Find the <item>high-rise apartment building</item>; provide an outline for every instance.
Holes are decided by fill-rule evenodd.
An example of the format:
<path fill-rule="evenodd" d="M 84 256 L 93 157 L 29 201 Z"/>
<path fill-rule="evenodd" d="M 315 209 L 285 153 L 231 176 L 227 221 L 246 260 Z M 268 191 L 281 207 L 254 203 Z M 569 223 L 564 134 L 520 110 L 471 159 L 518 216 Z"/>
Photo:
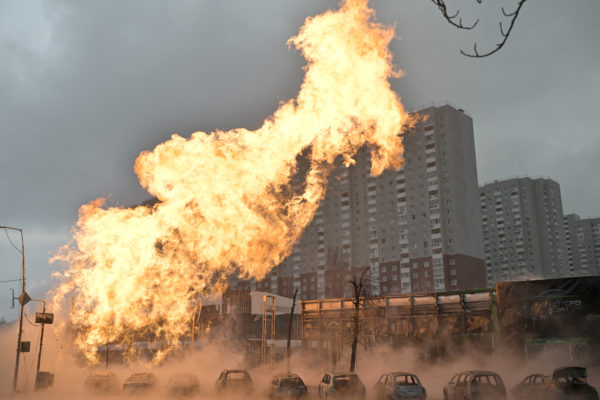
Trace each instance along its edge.
<path fill-rule="evenodd" d="M 364 149 L 355 156 L 355 164 L 347 168 L 340 163 L 331 175 L 327 194 L 313 220 L 293 249 L 291 255 L 263 281 L 253 284 L 258 288 L 287 296 L 293 295 L 294 289 L 298 289 L 301 299 L 338 297 L 351 294 L 347 279 L 360 274 L 368 267 L 372 294 L 404 293 L 479 288 L 485 286 L 485 270 L 472 119 L 461 110 L 448 105 L 422 109 L 417 113 L 426 118 L 404 136 L 405 164 L 400 171 L 388 170 L 378 177 L 369 176 L 370 163 L 368 150 Z"/>
<path fill-rule="evenodd" d="M 529 277 L 551 278 L 565 276 L 566 258 L 567 254 L 560 187 L 558 183 L 550 179 L 525 177 L 502 180 L 486 184 L 480 187 L 480 195 L 487 280 L 488 287 L 499 281 L 522 279 Z"/>
<path fill-rule="evenodd" d="M 570 276 L 577 276 L 600 275 L 600 218 L 586 219 L 582 219 L 576 214 L 569 214 L 564 217 L 567 251 L 567 269 L 566 274 Z"/>

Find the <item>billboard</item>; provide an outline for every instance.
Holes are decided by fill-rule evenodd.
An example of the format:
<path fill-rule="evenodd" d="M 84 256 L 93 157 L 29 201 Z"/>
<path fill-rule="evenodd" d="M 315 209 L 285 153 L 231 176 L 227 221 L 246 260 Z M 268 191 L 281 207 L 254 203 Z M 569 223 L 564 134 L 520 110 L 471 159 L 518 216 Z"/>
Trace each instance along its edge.
<path fill-rule="evenodd" d="M 515 344 L 526 342 L 532 343 L 561 342 L 586 343 L 592 346 L 598 346 L 598 337 L 600 337 L 600 276 L 581 277 L 496 283 L 496 297 L 500 338 L 502 342 Z"/>

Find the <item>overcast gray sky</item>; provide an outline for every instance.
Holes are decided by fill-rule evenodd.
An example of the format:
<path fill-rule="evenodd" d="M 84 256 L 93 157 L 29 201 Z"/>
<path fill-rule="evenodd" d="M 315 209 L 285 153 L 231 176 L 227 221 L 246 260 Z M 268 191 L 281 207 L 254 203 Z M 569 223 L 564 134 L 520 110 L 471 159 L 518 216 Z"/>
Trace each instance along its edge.
<path fill-rule="evenodd" d="M 149 197 L 140 187 L 131 167 L 140 151 L 151 149 L 175 132 L 188 137 L 192 132 L 240 127 L 255 128 L 284 100 L 294 97 L 301 83 L 303 58 L 284 43 L 295 34 L 305 18 L 337 5 L 335 0 L 246 0 L 130 1 L 0 0 L 0 224 L 24 228 L 31 292 L 40 297 L 51 283 L 48 255 L 67 241 L 80 204 L 106 195 L 116 204 L 133 204 Z M 595 119 L 600 103 L 600 23 L 600 1 L 528 0 L 506 47 L 488 59 L 476 60 L 459 55 L 459 48 L 470 49 L 477 40 L 481 49 L 498 41 L 499 1 L 448 2 L 470 6 L 463 12 L 466 20 L 476 13 L 482 16 L 478 29 L 461 33 L 447 24 L 429 0 L 373 0 L 379 21 L 395 25 L 400 39 L 392 43 L 396 64 L 405 71 L 405 77 L 392 82 L 408 110 L 448 101 L 466 110 L 474 119 L 479 181 L 483 182 L 515 175 L 550 176 L 561 184 L 565 214 L 575 212 L 583 217 L 600 216 L 600 190 L 597 175 L 600 170 L 600 126 Z M 0 281 L 19 277 L 20 256 L 0 231 Z M 0 315 L 12 319 L 17 311 L 8 309 L 12 284 L 0 283 Z M 504 1 L 508 9 L 516 2 Z"/>

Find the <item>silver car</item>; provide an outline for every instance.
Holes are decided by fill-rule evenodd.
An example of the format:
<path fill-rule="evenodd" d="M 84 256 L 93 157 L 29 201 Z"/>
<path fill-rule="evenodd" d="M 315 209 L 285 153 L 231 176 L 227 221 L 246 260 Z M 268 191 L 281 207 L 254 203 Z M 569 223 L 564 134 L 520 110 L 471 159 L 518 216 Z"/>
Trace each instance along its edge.
<path fill-rule="evenodd" d="M 443 390 L 444 400 L 461 400 L 465 399 L 476 400 L 506 400 L 507 396 L 505 387 L 500 375 L 492 371 L 467 371 L 456 374 L 446 385 Z"/>
<path fill-rule="evenodd" d="M 352 372 L 326 372 L 319 384 L 319 396 L 322 398 L 353 399 L 360 400 L 365 400 L 365 387 L 357 374 Z"/>
<path fill-rule="evenodd" d="M 425 400 L 427 396 L 426 389 L 422 386 L 421 382 L 417 376 L 411 373 L 401 372 L 395 372 L 382 375 L 374 387 L 375 398 L 378 400 Z"/>
<path fill-rule="evenodd" d="M 287 374 L 280 374 L 273 376 L 270 387 L 270 399 L 281 399 L 286 398 L 295 399 L 299 399 L 307 394 L 307 389 L 305 384 L 298 374 L 289 373 Z"/>
<path fill-rule="evenodd" d="M 154 373 L 135 373 L 128 377 L 123 384 L 123 391 L 128 394 L 145 394 L 151 391 L 157 384 L 157 379 Z"/>

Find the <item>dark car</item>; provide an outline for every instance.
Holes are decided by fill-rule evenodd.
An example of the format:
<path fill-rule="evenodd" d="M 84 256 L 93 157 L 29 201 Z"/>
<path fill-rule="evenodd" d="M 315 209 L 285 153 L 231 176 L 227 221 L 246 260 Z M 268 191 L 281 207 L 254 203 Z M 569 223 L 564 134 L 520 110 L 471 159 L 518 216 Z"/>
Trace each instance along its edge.
<path fill-rule="evenodd" d="M 128 394 L 142 394 L 146 393 L 155 387 L 157 383 L 157 379 L 154 373 L 135 373 L 128 377 L 123 384 L 123 391 Z"/>
<path fill-rule="evenodd" d="M 319 384 L 319 397 L 324 398 L 357 399 L 364 400 L 366 395 L 365 387 L 357 374 L 352 372 L 326 372 Z"/>
<path fill-rule="evenodd" d="M 491 400 L 506 400 L 506 390 L 503 382 L 499 374 L 491 371 L 466 371 L 454 375 L 450 381 L 445 386 L 443 390 L 444 400 L 461 400 L 465 399 L 474 400 L 480 399 Z"/>
<path fill-rule="evenodd" d="M 374 386 L 375 398 L 379 400 L 425 400 L 427 396 L 425 388 L 422 385 L 418 377 L 412 373 L 398 372 L 383 374 Z"/>
<path fill-rule="evenodd" d="M 307 387 L 298 374 L 290 373 L 288 374 L 280 374 L 273 376 L 270 386 L 270 395 L 271 399 L 290 398 L 297 399 L 307 395 Z"/>
<path fill-rule="evenodd" d="M 84 382 L 84 387 L 86 391 L 91 394 L 112 394 L 118 392 L 119 388 L 119 383 L 117 377 L 114 373 L 101 371 L 97 371 L 88 376 Z"/>
<path fill-rule="evenodd" d="M 599 400 L 598 394 L 596 389 L 587 383 L 587 368 L 571 366 L 572 367 L 566 367 L 558 368 L 553 371 L 552 378 L 558 390 L 564 395 L 566 399 L 589 400 Z"/>
<path fill-rule="evenodd" d="M 222 393 L 225 392 L 241 392 L 248 393 L 253 391 L 253 382 L 248 372 L 242 369 L 233 369 L 231 370 L 223 370 L 219 376 L 215 384 L 217 391 Z"/>
<path fill-rule="evenodd" d="M 174 374 L 169 380 L 167 384 L 167 391 L 168 395 L 175 397 L 182 397 L 195 395 L 199 392 L 200 386 L 199 381 L 195 375 L 190 373 Z"/>
<path fill-rule="evenodd" d="M 587 374 L 586 368 L 580 367 L 564 367 L 554 370 L 553 375 L 534 374 L 528 376 L 511 391 L 515 399 L 520 400 L 578 400 L 598 400 L 598 394 L 596 390 L 586 382 Z"/>

